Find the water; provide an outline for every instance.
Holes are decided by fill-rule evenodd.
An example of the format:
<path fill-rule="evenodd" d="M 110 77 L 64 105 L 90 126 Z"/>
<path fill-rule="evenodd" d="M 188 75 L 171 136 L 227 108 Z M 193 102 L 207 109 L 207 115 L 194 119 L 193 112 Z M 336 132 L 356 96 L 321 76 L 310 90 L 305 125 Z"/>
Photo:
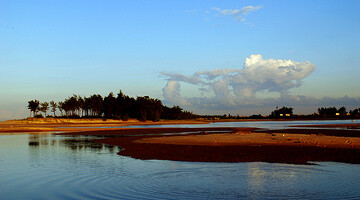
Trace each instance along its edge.
<path fill-rule="evenodd" d="M 0 199 L 241 199 L 245 198 L 250 199 L 360 199 L 360 165 L 329 162 L 321 162 L 316 165 L 303 165 L 275 164 L 258 162 L 248 163 L 200 163 L 152 160 L 144 161 L 116 155 L 120 148 L 91 142 L 92 137 L 72 137 L 47 134 L 20 135 L 0 134 Z"/>
<path fill-rule="evenodd" d="M 98 128 L 169 128 L 173 127 L 180 128 L 191 128 L 214 127 L 251 127 L 265 129 L 275 129 L 298 128 L 294 126 L 309 125 L 316 125 L 339 124 L 345 124 L 360 123 L 360 120 L 301 120 L 297 121 L 247 121 L 225 122 L 220 122 L 205 124 L 181 124 L 159 125 L 146 125 L 124 126 L 111 126 L 95 127 Z M 346 129 L 346 127 L 340 127 L 339 129 Z M 61 127 L 64 128 L 76 128 L 74 127 Z M 87 128 L 87 127 L 79 127 L 77 128 Z M 307 127 L 300 127 L 303 129 Z M 309 127 L 310 128 L 314 129 L 314 127 Z M 94 127 L 88 127 L 89 129 Z"/>

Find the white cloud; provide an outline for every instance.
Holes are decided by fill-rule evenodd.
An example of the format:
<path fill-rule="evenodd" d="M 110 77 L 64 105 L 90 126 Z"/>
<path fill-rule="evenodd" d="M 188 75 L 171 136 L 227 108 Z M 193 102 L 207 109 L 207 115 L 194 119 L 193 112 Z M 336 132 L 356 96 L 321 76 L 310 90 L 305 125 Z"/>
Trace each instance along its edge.
<path fill-rule="evenodd" d="M 229 83 L 233 88 L 236 95 L 240 97 L 254 97 L 257 92 L 265 91 L 276 92 L 283 92 L 295 87 L 299 87 L 301 84 L 301 80 L 308 76 L 315 70 L 316 66 L 307 61 L 305 62 L 296 62 L 289 60 L 278 60 L 272 59 L 264 60 L 261 55 L 252 55 L 246 59 L 243 69 L 236 74 L 227 76 L 226 78 L 229 82 Z"/>
<path fill-rule="evenodd" d="M 241 106 L 258 106 L 268 104 L 275 104 L 283 102 L 289 98 L 291 102 L 298 101 L 313 101 L 311 98 L 292 96 L 287 93 L 289 89 L 301 86 L 301 81 L 308 76 L 315 70 L 316 66 L 308 61 L 304 62 L 296 62 L 291 60 L 273 59 L 263 59 L 261 55 L 252 55 L 246 58 L 243 68 L 237 68 L 217 69 L 205 71 L 199 71 L 190 76 L 174 73 L 161 73 L 167 77 L 168 82 L 163 91 L 166 102 L 180 105 L 181 106 L 189 106 L 215 109 L 234 108 Z M 209 94 L 204 98 L 181 98 L 180 83 L 184 82 L 199 86 L 200 92 Z M 260 92 L 273 92 L 281 94 L 281 98 L 277 99 L 257 99 L 256 94 Z M 213 93 L 214 97 L 208 97 Z"/>
<path fill-rule="evenodd" d="M 251 6 L 247 6 L 240 9 L 222 9 L 215 7 L 211 9 L 214 10 L 218 12 L 218 14 L 223 15 L 228 15 L 232 16 L 232 17 L 240 22 L 245 20 L 244 16 L 245 16 L 254 11 L 261 9 L 264 6 L 255 6 L 257 7 Z"/>
<path fill-rule="evenodd" d="M 174 80 L 169 80 L 167 84 L 163 89 L 163 93 L 164 97 L 168 102 L 173 104 L 176 105 L 189 106 L 190 104 L 188 101 L 180 96 L 180 85 L 178 81 Z"/>
<path fill-rule="evenodd" d="M 226 105 L 233 106 L 237 104 L 234 102 L 234 98 L 235 98 L 231 93 L 229 89 L 229 84 L 226 80 L 222 79 L 219 79 L 219 80 L 212 82 L 211 85 L 217 99 L 219 100 L 221 104 Z"/>

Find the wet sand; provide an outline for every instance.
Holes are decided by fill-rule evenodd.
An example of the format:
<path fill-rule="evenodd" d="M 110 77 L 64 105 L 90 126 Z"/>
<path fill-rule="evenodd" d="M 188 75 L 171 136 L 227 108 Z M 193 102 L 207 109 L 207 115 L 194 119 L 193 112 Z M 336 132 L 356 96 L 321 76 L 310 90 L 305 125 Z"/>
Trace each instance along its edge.
<path fill-rule="evenodd" d="M 256 161 L 283 163 L 304 164 L 317 161 L 330 161 L 360 164 L 360 131 L 356 137 L 348 137 L 346 131 L 333 131 L 338 135 L 344 136 L 326 136 L 320 133 L 299 134 L 286 130 L 282 133 L 272 131 L 272 133 L 254 132 L 257 129 L 244 129 L 239 128 L 232 129 L 233 133 L 212 134 L 204 132 L 187 135 L 157 136 L 144 136 L 118 137 L 94 140 L 94 141 L 122 147 L 124 150 L 118 153 L 119 155 L 128 156 L 139 159 L 151 159 L 200 162 L 258 162 Z M 326 129 L 321 132 L 325 133 Z"/>
<path fill-rule="evenodd" d="M 233 146 L 237 145 L 242 146 L 270 146 L 268 145 L 277 146 L 299 146 L 297 147 L 312 146 L 334 148 L 355 148 L 360 149 L 360 138 L 352 137 L 337 137 L 321 135 L 316 135 L 280 133 L 268 133 L 240 131 L 234 133 L 212 134 L 202 135 L 172 136 L 145 138 L 133 141 L 135 143 L 144 144 L 158 144 L 181 145 L 215 146 Z"/>
<path fill-rule="evenodd" d="M 41 132 L 57 131 L 57 134 L 76 135 L 89 135 L 105 137 L 104 139 L 99 139 L 93 140 L 96 142 L 119 146 L 123 148 L 118 154 L 139 159 L 151 159 L 200 162 L 253 162 L 258 161 L 269 162 L 303 164 L 307 164 L 314 161 L 331 161 L 351 163 L 356 163 L 360 164 L 360 131 L 347 129 L 300 129 L 267 130 L 252 128 L 142 128 L 115 128 L 112 126 L 140 125 L 159 124 L 205 123 L 200 121 L 175 121 L 149 122 L 141 123 L 137 121 L 124 122 L 120 121 L 76 121 L 52 122 L 54 121 L 36 123 L 18 122 L 12 122 L 0 123 L 0 132 Z M 173 135 L 159 135 L 164 133 Z"/>

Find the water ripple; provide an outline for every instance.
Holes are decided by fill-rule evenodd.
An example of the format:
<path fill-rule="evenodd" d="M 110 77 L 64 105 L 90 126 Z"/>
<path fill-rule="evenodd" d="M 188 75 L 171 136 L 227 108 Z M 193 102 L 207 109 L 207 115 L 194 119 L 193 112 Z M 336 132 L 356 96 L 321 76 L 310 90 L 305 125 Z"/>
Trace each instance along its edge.
<path fill-rule="evenodd" d="M 315 165 L 297 165 L 262 163 L 202 163 L 163 161 L 154 160 L 143 161 L 116 155 L 116 150 L 103 146 L 92 146 L 88 140 L 73 139 L 58 137 L 41 138 L 38 146 L 34 145 L 23 148 L 29 141 L 27 137 L 19 140 L 19 144 L 7 142 L 5 137 L 0 140 L 0 152 L 9 152 L 0 156 L 0 199 L 240 199 L 244 198 L 259 199 L 360 199 L 360 165 L 326 162 Z M 17 136 L 21 138 L 25 136 Z M 71 149 L 67 144 L 71 145 Z"/>

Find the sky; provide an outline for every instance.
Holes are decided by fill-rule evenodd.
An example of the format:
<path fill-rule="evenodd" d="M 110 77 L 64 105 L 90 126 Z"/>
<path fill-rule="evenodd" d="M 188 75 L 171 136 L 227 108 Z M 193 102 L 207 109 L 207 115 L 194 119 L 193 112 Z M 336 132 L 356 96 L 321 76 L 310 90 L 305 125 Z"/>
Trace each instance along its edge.
<path fill-rule="evenodd" d="M 348 110 L 360 107 L 360 66 L 359 62 L 360 30 L 360 1 L 303 0 L 231 1 L 199 1 L 185 0 L 177 1 L 153 0 L 149 1 L 97 0 L 28 1 L 10 0 L 0 0 L 0 120 L 29 117 L 27 106 L 29 100 L 37 99 L 41 101 L 61 101 L 74 94 L 85 96 L 96 94 L 107 95 L 111 92 L 118 93 L 120 89 L 129 96 L 148 96 L 162 100 L 167 106 L 178 105 L 187 110 L 200 114 L 237 114 L 241 115 L 260 114 L 267 115 L 278 106 L 292 106 L 296 114 L 315 113 L 318 107 L 333 106 L 345 106 Z"/>

